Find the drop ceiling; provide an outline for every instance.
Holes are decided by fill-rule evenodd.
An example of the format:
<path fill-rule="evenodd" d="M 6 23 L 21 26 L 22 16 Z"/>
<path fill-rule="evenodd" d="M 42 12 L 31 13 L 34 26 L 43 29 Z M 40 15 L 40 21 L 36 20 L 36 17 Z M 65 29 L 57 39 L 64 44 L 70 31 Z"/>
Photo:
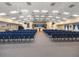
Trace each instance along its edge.
<path fill-rule="evenodd" d="M 44 21 L 46 17 L 48 20 L 49 20 L 57 22 L 58 20 L 58 22 L 61 21 L 62 21 L 68 18 L 72 18 L 73 15 L 79 15 L 79 2 L 6 2 L 8 3 L 4 2 L 0 2 L 0 14 L 2 13 L 5 15 L 0 15 L 1 17 L 15 18 L 12 20 L 16 19 L 14 20 L 25 20 L 25 21 L 27 20 L 31 20 L 33 18 L 44 19 Z M 13 11 L 15 11 L 15 13 L 10 13 Z M 58 11 L 57 13 L 53 13 L 55 10 L 55 12 Z M 34 12 L 35 11 L 37 12 Z M 7 14 L 4 14 L 5 13 Z"/>

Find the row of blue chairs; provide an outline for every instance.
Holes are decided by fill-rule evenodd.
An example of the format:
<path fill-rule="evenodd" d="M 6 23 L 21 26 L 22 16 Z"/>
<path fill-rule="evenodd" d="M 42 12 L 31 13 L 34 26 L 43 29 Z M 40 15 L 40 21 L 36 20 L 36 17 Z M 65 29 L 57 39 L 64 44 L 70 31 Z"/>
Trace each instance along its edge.
<path fill-rule="evenodd" d="M 15 41 L 13 42 L 17 41 L 16 42 L 29 41 L 34 40 L 35 35 L 37 31 L 35 30 L 16 30 L 12 31 L 0 32 L 0 42 L 8 42 L 13 41 L 11 42 Z"/>
<path fill-rule="evenodd" d="M 60 40 L 73 41 L 79 41 L 79 32 L 75 32 L 62 30 L 58 30 L 48 29 L 49 30 L 44 30 L 44 31 L 49 37 L 50 38 L 52 39 L 50 40 Z"/>

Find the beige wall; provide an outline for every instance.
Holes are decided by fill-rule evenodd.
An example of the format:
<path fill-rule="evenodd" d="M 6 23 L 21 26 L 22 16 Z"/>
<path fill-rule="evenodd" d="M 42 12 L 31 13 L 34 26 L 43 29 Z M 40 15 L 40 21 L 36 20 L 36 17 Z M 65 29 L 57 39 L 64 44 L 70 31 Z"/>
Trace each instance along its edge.
<path fill-rule="evenodd" d="M 48 22 L 46 23 L 47 25 L 47 29 L 52 29 L 53 28 L 52 23 L 53 22 Z"/>
<path fill-rule="evenodd" d="M 19 25 L 21 25 L 19 22 L 8 18 L 0 18 L 0 31 L 11 30 L 17 30 Z"/>
<path fill-rule="evenodd" d="M 7 26 L 8 28 L 6 29 L 11 30 L 18 30 L 18 26 L 20 25 L 12 24 L 8 24 Z"/>
<path fill-rule="evenodd" d="M 0 31 L 12 30 L 17 30 L 19 25 L 17 24 L 6 23 L 4 22 L 0 22 Z"/>
<path fill-rule="evenodd" d="M 60 30 L 64 30 L 64 25 L 57 25 L 56 29 Z"/>
<path fill-rule="evenodd" d="M 32 29 L 33 22 L 29 22 L 30 29 Z"/>

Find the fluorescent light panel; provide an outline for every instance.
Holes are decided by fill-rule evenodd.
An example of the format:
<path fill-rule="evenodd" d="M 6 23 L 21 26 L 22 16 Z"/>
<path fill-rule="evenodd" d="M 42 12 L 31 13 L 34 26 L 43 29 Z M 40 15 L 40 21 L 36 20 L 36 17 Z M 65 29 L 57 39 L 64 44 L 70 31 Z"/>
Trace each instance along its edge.
<path fill-rule="evenodd" d="M 22 10 L 20 11 L 22 12 L 28 12 L 28 10 L 24 10 L 26 9 Z"/>
<path fill-rule="evenodd" d="M 54 17 L 52 16 L 47 16 L 50 17 Z"/>
<path fill-rule="evenodd" d="M 35 17 L 39 17 L 39 15 L 35 15 Z"/>
<path fill-rule="evenodd" d="M 19 16 L 19 18 L 24 18 L 24 16 Z"/>
<path fill-rule="evenodd" d="M 38 10 L 33 10 L 33 12 L 41 12 Z"/>
<path fill-rule="evenodd" d="M 63 14 L 68 15 L 69 15 L 69 12 L 63 12 Z"/>
<path fill-rule="evenodd" d="M 47 10 L 41 10 L 42 13 L 47 13 L 49 11 Z"/>
<path fill-rule="evenodd" d="M 57 16 L 56 16 L 56 18 L 61 18 Z"/>
<path fill-rule="evenodd" d="M 19 11 L 10 11 L 11 14 L 15 14 L 20 12 Z"/>
<path fill-rule="evenodd" d="M 12 17 L 11 19 L 16 19 L 16 17 Z"/>
<path fill-rule="evenodd" d="M 0 13 L 1 16 L 6 15 L 6 13 Z"/>
<path fill-rule="evenodd" d="M 43 14 L 41 17 L 45 17 Z"/>
<path fill-rule="evenodd" d="M 62 20 L 57 20 L 59 22 Z"/>
<path fill-rule="evenodd" d="M 52 19 L 54 21 L 57 19 Z"/>
<path fill-rule="evenodd" d="M 27 15 L 27 17 L 31 17 L 31 15 Z"/>
<path fill-rule="evenodd" d="M 75 14 L 71 16 L 78 17 L 79 15 L 78 14 Z"/>
<path fill-rule="evenodd" d="M 59 11 L 57 10 L 53 10 L 52 13 L 59 13 Z"/>
<path fill-rule="evenodd" d="M 63 20 L 67 20 L 67 18 L 62 18 Z"/>
<path fill-rule="evenodd" d="M 26 21 L 28 19 L 22 19 Z"/>

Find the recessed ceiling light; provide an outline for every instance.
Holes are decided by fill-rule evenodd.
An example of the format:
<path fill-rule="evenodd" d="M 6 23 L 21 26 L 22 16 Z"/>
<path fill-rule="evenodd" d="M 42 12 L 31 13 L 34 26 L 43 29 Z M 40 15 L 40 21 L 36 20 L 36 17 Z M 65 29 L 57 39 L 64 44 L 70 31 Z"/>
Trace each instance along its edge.
<path fill-rule="evenodd" d="M 11 14 L 15 14 L 20 12 L 19 11 L 10 11 Z"/>
<path fill-rule="evenodd" d="M 49 11 L 47 10 L 41 10 L 42 13 L 47 13 Z"/>
<path fill-rule="evenodd" d="M 78 14 L 75 14 L 71 16 L 78 17 L 79 15 Z"/>
<path fill-rule="evenodd" d="M 63 14 L 68 15 L 69 15 L 69 12 L 63 12 Z"/>
<path fill-rule="evenodd" d="M 11 19 L 16 19 L 16 17 L 12 17 Z"/>
<path fill-rule="evenodd" d="M 57 19 L 52 19 L 54 21 Z"/>
<path fill-rule="evenodd" d="M 24 18 L 24 16 L 19 16 L 19 18 Z"/>
<path fill-rule="evenodd" d="M 19 20 L 16 21 L 23 21 L 19 19 Z"/>
<path fill-rule="evenodd" d="M 24 20 L 20 21 L 24 23 L 25 21 Z"/>
<path fill-rule="evenodd" d="M 6 13 L 0 13 L 1 17 L 2 16 L 6 15 Z"/>
<path fill-rule="evenodd" d="M 61 19 L 66 20 L 68 18 L 63 18 Z"/>
<path fill-rule="evenodd" d="M 28 19 L 25 19 L 27 18 L 23 19 L 25 21 Z"/>
<path fill-rule="evenodd" d="M 33 10 L 33 12 L 41 12 L 38 10 Z"/>
<path fill-rule="evenodd" d="M 41 17 L 45 17 L 43 14 Z"/>
<path fill-rule="evenodd" d="M 26 16 L 29 17 L 31 17 L 31 15 Z"/>
<path fill-rule="evenodd" d="M 61 18 L 57 16 L 56 16 L 56 18 Z"/>
<path fill-rule="evenodd" d="M 59 22 L 62 20 L 57 20 Z"/>
<path fill-rule="evenodd" d="M 22 12 L 28 12 L 28 10 L 24 10 L 26 9 L 22 10 L 20 11 Z"/>
<path fill-rule="evenodd" d="M 47 17 L 51 17 L 53 16 L 49 16 Z"/>
<path fill-rule="evenodd" d="M 52 13 L 59 13 L 59 11 L 57 10 L 53 10 Z"/>
<path fill-rule="evenodd" d="M 16 20 L 20 22 L 23 20 Z"/>
<path fill-rule="evenodd" d="M 55 21 L 61 21 L 59 20 L 61 19 L 57 20 Z"/>
<path fill-rule="evenodd" d="M 39 15 L 35 15 L 35 17 L 39 17 Z"/>

